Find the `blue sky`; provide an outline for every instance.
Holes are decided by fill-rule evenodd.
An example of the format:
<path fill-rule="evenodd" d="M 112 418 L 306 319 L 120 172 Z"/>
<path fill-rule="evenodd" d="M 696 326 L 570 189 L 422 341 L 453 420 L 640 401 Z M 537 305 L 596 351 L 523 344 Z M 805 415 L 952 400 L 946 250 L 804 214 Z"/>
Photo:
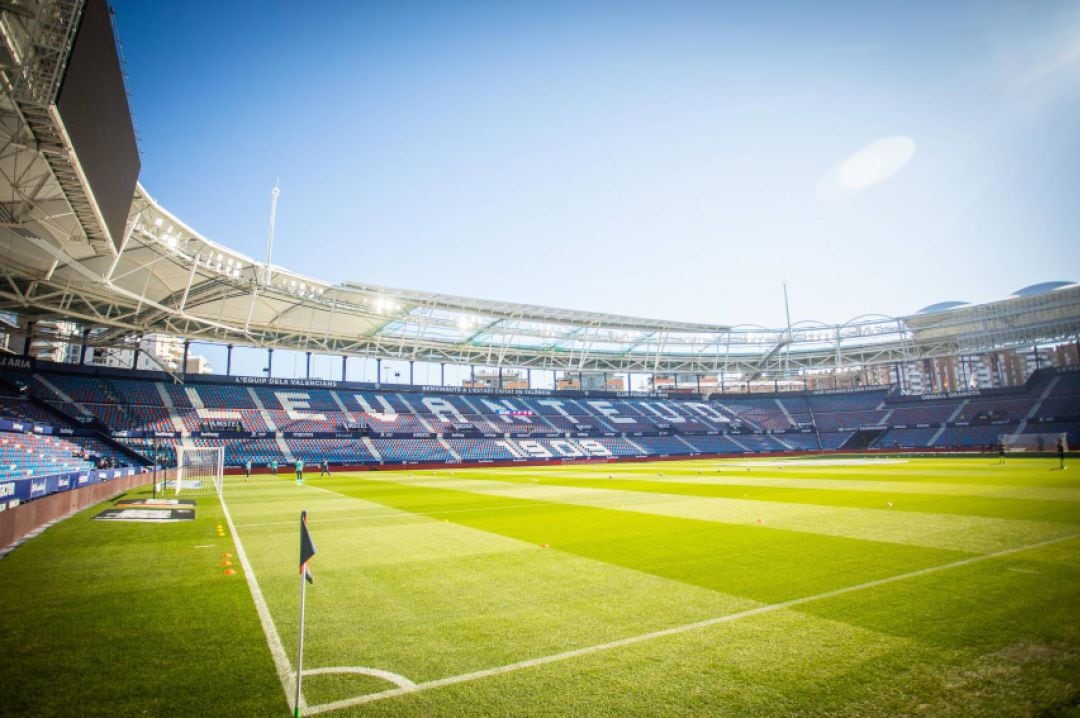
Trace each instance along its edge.
<path fill-rule="evenodd" d="M 941 300 L 990 301 L 1042 280 L 1080 279 L 1080 160 L 1080 2 L 823 3 L 623 2 L 318 2 L 156 2 L 113 0 L 143 161 L 141 181 L 158 200 L 204 235 L 264 260 L 271 187 L 281 178 L 274 263 L 332 282 L 349 280 L 506 300 L 673 319 L 780 326 L 784 320 L 781 281 L 788 282 L 793 318 L 841 322 L 863 313 L 906 314 Z M 882 138 L 900 138 L 912 148 L 908 162 L 859 190 L 821 191 L 846 161 L 876 168 L 881 157 L 852 156 Z"/>

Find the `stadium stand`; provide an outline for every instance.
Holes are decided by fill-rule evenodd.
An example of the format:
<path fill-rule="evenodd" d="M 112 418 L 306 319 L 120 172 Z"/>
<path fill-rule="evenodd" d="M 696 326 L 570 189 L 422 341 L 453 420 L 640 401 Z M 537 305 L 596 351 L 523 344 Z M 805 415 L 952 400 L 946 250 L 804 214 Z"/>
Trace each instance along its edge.
<path fill-rule="evenodd" d="M 89 460 L 82 458 L 84 453 L 80 446 L 60 438 L 29 433 L 0 432 L 0 480 L 30 478 L 91 470 L 95 465 Z"/>
<path fill-rule="evenodd" d="M 1080 446 L 1080 372 L 1038 372 L 1025 388 L 924 398 L 908 397 L 882 389 L 835 393 L 790 393 L 768 396 L 628 396 L 570 392 L 522 395 L 428 390 L 388 391 L 361 385 L 306 386 L 283 381 L 271 386 L 205 379 L 181 385 L 155 374 L 126 371 L 117 377 L 100 368 L 88 374 L 45 363 L 29 383 L 29 396 L 0 390 L 0 416 L 66 427 L 67 433 L 90 434 L 86 422 L 105 437 L 67 436 L 86 456 L 106 457 L 117 465 L 133 461 L 112 439 L 146 459 L 170 462 L 179 441 L 205 446 L 224 445 L 227 466 L 286 464 L 298 456 L 313 465 L 325 459 L 336 465 L 483 462 L 724 454 L 869 450 L 983 449 L 996 443 L 1002 433 L 1066 432 Z"/>

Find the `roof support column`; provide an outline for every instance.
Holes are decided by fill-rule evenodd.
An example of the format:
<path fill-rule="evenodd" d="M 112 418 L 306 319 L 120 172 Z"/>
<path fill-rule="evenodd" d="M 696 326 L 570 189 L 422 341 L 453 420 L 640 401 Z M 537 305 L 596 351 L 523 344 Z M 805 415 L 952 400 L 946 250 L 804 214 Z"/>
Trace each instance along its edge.
<path fill-rule="evenodd" d="M 79 364 L 84 366 L 88 341 L 91 329 L 87 327 L 83 329 L 82 336 L 82 340 L 80 348 Z"/>
<path fill-rule="evenodd" d="M 381 374 L 382 366 L 382 358 L 376 358 L 376 384 L 382 384 L 382 372 Z"/>
<path fill-rule="evenodd" d="M 311 378 L 310 374 L 311 364 L 311 356 L 312 352 L 307 350 L 306 355 L 306 373 L 305 378 L 310 379 Z"/>
<path fill-rule="evenodd" d="M 409 384 L 414 386 L 414 360 L 409 360 Z"/>
<path fill-rule="evenodd" d="M 440 386 L 445 388 L 445 370 L 446 366 L 445 362 L 440 363 Z"/>
<path fill-rule="evenodd" d="M 26 323 L 26 333 L 22 352 L 23 356 L 29 356 L 33 337 L 34 329 L 36 322 L 31 320 Z"/>
<path fill-rule="evenodd" d="M 182 363 L 180 370 L 181 375 L 186 377 L 187 371 L 188 359 L 190 347 L 190 342 L 189 338 L 184 340 L 184 345 Z"/>
<path fill-rule="evenodd" d="M 342 364 L 341 381 L 344 382 L 346 381 L 347 369 L 347 365 L 348 355 L 342 355 Z"/>
<path fill-rule="evenodd" d="M 267 363 L 266 372 L 269 379 L 272 375 L 273 347 L 269 348 L 268 349 Z"/>
<path fill-rule="evenodd" d="M 227 355 L 226 372 L 226 376 L 231 376 L 231 367 L 232 359 L 233 345 L 228 343 L 227 348 Z"/>

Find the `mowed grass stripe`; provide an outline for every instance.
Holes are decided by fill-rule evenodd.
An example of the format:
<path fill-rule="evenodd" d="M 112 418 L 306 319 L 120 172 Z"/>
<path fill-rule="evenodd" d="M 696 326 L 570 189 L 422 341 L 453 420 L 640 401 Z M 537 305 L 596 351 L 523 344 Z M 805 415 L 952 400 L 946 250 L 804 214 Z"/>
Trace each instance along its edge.
<path fill-rule="evenodd" d="M 763 526 L 744 526 L 542 501 L 523 509 L 521 499 L 481 495 L 454 490 L 352 476 L 336 481 L 334 491 L 418 514 L 459 506 L 504 506 L 504 511 L 448 514 L 447 521 L 615 565 L 766 603 L 777 603 L 957 560 L 969 553 L 925 548 L 767 528 Z"/>
<path fill-rule="evenodd" d="M 871 481 L 801 476 L 798 471 L 732 471 L 726 468 L 709 465 L 688 469 L 649 465 L 647 469 L 629 471 L 624 468 L 600 465 L 586 469 L 577 467 L 554 472 L 526 469 L 514 472 L 514 476 L 526 481 L 534 479 L 542 483 L 552 480 L 591 480 L 611 478 L 625 480 L 638 480 L 724 486 L 758 486 L 774 488 L 800 488 L 879 493 L 986 497 L 1004 499 L 1021 499 L 1052 502 L 1080 502 L 1080 480 L 1073 482 L 1073 487 L 1048 487 L 1035 482 L 1044 477 L 1038 473 L 1014 471 L 1014 481 L 1011 485 L 933 482 Z M 483 478 L 483 471 L 457 471 L 454 475 L 461 477 Z"/>
<path fill-rule="evenodd" d="M 962 456 L 937 459 L 911 459 L 894 463 L 865 458 L 857 463 L 845 465 L 831 464 L 829 457 L 822 457 L 820 468 L 807 457 L 791 461 L 781 459 L 755 460 L 701 459 L 615 464 L 595 468 L 610 473 L 655 473 L 696 475 L 697 470 L 710 471 L 733 477 L 748 474 L 759 477 L 822 479 L 840 481 L 886 483 L 893 482 L 937 484 L 947 477 L 949 483 L 970 485 L 977 489 L 998 486 L 1005 488 L 1034 485 L 1049 488 L 1079 489 L 1077 471 L 1071 467 L 1064 471 L 1057 470 L 1058 460 L 1048 458 L 1028 459 L 1011 457 L 1002 465 L 995 458 Z M 556 465 L 531 467 L 526 471 L 560 473 L 568 471 L 572 467 Z M 586 467 L 576 466 L 572 470 L 585 471 Z"/>
<path fill-rule="evenodd" d="M 997 498 L 977 496 L 946 496 L 931 494 L 839 490 L 814 487 L 767 486 L 759 484 L 732 484 L 685 483 L 674 480 L 657 480 L 653 477 L 638 479 L 627 479 L 615 474 L 612 478 L 565 478 L 554 474 L 540 479 L 538 483 L 592 489 L 615 490 L 715 498 L 724 498 L 854 508 L 889 508 L 893 510 L 1029 521 L 1041 521 L 1080 525 L 1080 503 L 1010 498 Z M 504 473 L 498 480 L 524 484 L 534 483 L 531 477 Z"/>
<path fill-rule="evenodd" d="M 216 537 L 216 526 L 224 523 L 217 498 L 199 497 L 194 521 L 162 524 L 93 521 L 92 517 L 115 502 L 103 502 L 62 522 L 16 549 L 0 562 L 0 670 L 7 686 L 0 704 L 3 716 L 136 715 L 189 715 L 242 716 L 283 714 L 287 708 L 247 586 L 240 575 L 225 576 L 221 554 L 233 551 L 231 537 Z M 124 493 L 121 498 L 150 498 L 149 487 Z"/>
<path fill-rule="evenodd" d="M 448 477 L 444 474 L 379 474 L 373 481 L 446 489 L 519 500 L 533 500 L 636 512 L 670 517 L 754 526 L 758 519 L 770 527 L 831 536 L 978 553 L 988 553 L 1023 544 L 1030 544 L 1071 534 L 1075 526 L 1067 524 L 914 512 L 897 512 L 887 507 L 868 509 L 776 502 L 674 495 L 600 488 L 582 488 L 551 483 L 504 481 L 504 477 L 515 475 L 513 470 L 492 469 L 480 479 Z"/>
<path fill-rule="evenodd" d="M 304 505 L 309 508 L 309 526 L 319 549 L 312 566 L 317 584 L 308 592 L 307 651 L 305 662 L 308 667 L 361 665 L 389 670 L 422 682 L 604 642 L 753 608 L 757 602 L 563 552 L 544 550 L 534 544 L 438 519 L 403 512 L 356 498 L 277 480 L 230 492 L 230 511 L 255 519 L 281 513 L 296 516 Z M 285 531 L 275 522 L 259 522 L 239 530 L 281 636 L 295 635 L 297 611 L 296 519 Z M 341 697 L 356 680 L 325 678 L 304 683 L 309 704 Z M 384 514 L 395 512 L 408 520 L 393 522 L 344 521 L 347 509 L 365 516 L 374 505 Z"/>
<path fill-rule="evenodd" d="M 543 669 L 494 675 L 384 700 L 349 715 L 389 716 L 515 715 L 664 716 L 732 715 L 861 716 L 931 715 L 936 716 L 1073 715 L 1064 709 L 1075 704 L 1075 677 L 1080 669 L 1076 614 L 1076 541 L 990 558 L 806 603 L 794 609 L 775 610 L 674 635 L 544 665 Z M 1014 562 L 1061 570 L 1046 581 L 1047 590 L 1032 590 L 1023 577 L 1001 570 Z M 864 615 L 874 616 L 880 630 L 860 627 Z"/>

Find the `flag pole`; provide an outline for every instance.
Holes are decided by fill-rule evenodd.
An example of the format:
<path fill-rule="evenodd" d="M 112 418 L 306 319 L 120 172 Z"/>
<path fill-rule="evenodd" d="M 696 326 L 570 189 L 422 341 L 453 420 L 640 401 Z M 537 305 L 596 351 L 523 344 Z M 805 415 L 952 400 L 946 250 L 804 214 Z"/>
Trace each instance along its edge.
<path fill-rule="evenodd" d="M 308 563 L 316 551 L 315 547 L 307 528 L 307 512 L 302 510 L 300 526 L 300 558 L 299 565 L 300 595 L 299 638 L 295 685 L 294 718 L 299 718 L 301 714 L 301 691 L 304 639 L 306 583 L 314 582 L 308 567 Z"/>
<path fill-rule="evenodd" d="M 298 654 L 296 674 L 296 686 L 294 708 L 294 718 L 300 718 L 301 712 L 300 699 L 301 701 L 301 686 L 304 642 L 304 627 L 306 586 L 305 573 L 302 569 L 299 576 L 300 580 L 300 610 Z"/>

